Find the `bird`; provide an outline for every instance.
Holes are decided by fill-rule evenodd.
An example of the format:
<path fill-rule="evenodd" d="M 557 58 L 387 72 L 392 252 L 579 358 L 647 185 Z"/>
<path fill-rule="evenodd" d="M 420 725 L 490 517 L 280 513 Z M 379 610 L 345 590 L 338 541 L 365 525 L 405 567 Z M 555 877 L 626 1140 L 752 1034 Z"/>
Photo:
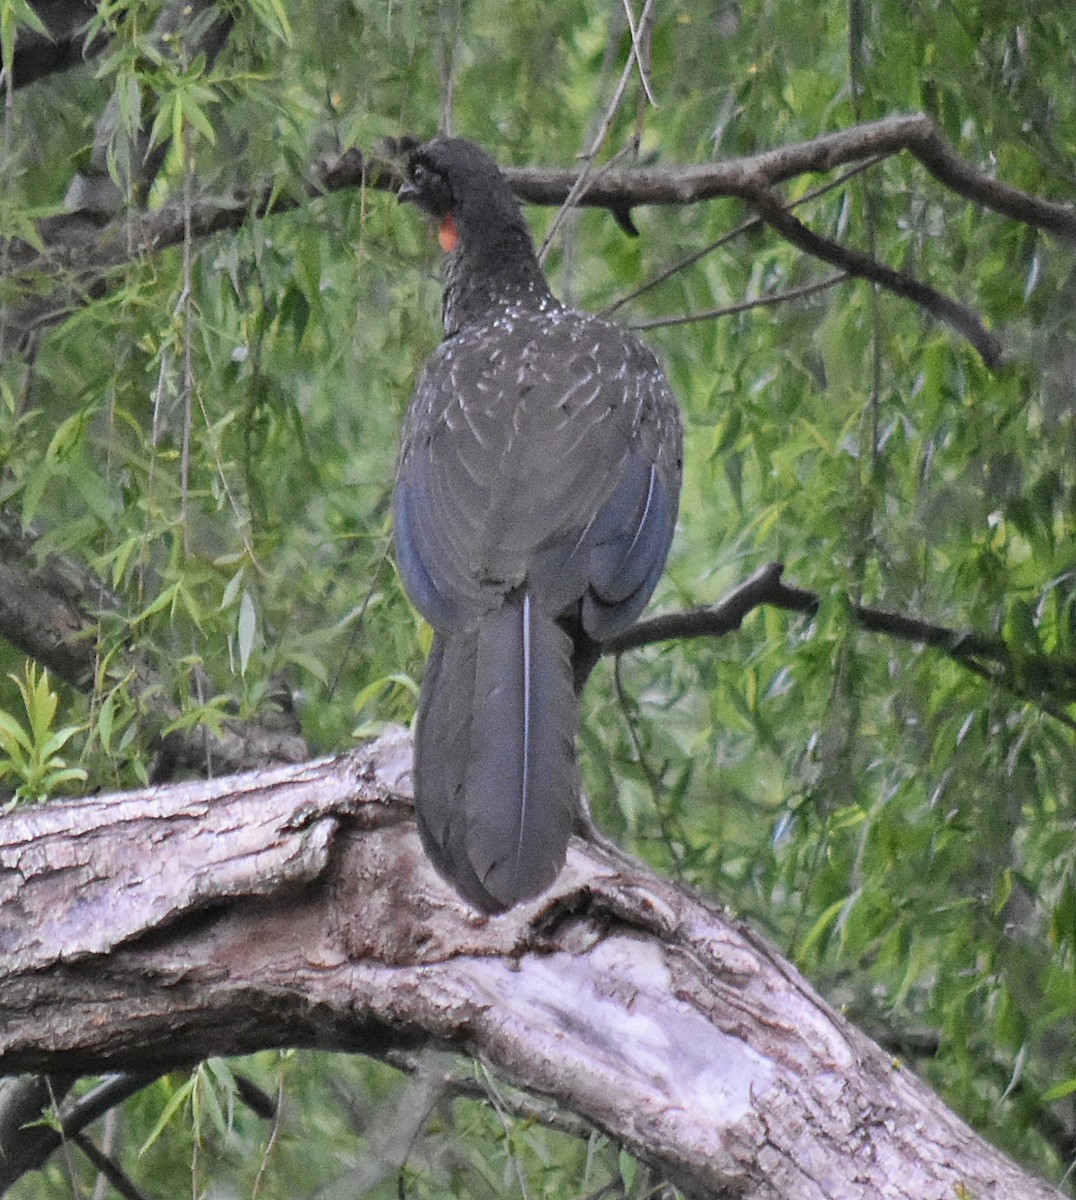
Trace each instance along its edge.
<path fill-rule="evenodd" d="M 474 907 L 487 914 L 501 913 L 544 892 L 560 873 L 581 805 L 575 745 L 579 695 L 606 642 L 636 622 L 664 569 L 677 518 L 682 475 L 682 429 L 678 407 L 656 356 L 630 330 L 556 300 L 543 273 L 520 204 L 494 159 L 473 141 L 443 136 L 411 149 L 398 198 L 432 217 L 445 258 L 442 306 L 444 338 L 423 369 L 404 418 L 392 500 L 395 562 L 404 591 L 434 632 L 417 705 L 413 778 L 418 829 L 425 851 L 439 873 Z"/>

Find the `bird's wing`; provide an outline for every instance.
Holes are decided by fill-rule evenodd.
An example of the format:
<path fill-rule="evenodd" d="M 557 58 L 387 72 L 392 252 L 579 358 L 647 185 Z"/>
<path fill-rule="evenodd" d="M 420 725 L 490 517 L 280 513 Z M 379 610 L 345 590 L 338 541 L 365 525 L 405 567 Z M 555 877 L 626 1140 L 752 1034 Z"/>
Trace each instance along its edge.
<path fill-rule="evenodd" d="M 675 521 L 679 489 L 680 432 L 675 406 L 654 356 L 629 333 L 585 315 L 563 311 L 557 320 L 522 320 L 489 335 L 449 339 L 434 356 L 417 389 L 405 428 L 394 499 L 397 562 L 415 606 L 439 629 L 457 628 L 525 584 L 546 610 L 556 615 L 588 594 L 593 612 L 587 631 L 600 640 L 634 619 L 650 594 L 662 568 Z"/>
<path fill-rule="evenodd" d="M 583 625 L 590 636 L 601 642 L 630 625 L 645 606 L 664 567 L 677 516 L 682 465 L 682 435 L 677 407 L 655 356 L 630 333 L 596 320 L 581 331 L 582 350 L 576 361 L 576 378 L 589 380 L 571 420 L 574 443 L 549 446 L 559 485 L 550 497 L 549 519 L 559 510 L 561 519 L 554 536 L 534 549 L 529 575 L 557 613 L 582 598 Z"/>

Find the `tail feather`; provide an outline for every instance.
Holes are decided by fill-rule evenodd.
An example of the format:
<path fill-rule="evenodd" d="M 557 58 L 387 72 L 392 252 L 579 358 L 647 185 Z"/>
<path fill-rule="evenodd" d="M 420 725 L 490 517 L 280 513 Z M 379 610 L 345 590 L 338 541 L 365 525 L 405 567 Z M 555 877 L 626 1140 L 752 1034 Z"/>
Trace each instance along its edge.
<path fill-rule="evenodd" d="M 486 911 L 500 911 L 539 893 L 552 882 L 561 868 L 577 807 L 578 783 L 574 747 L 577 713 L 572 681 L 570 638 L 526 596 L 485 617 L 476 629 L 436 637 L 422 690 L 416 739 L 416 803 L 421 836 L 433 863 L 470 901 Z"/>

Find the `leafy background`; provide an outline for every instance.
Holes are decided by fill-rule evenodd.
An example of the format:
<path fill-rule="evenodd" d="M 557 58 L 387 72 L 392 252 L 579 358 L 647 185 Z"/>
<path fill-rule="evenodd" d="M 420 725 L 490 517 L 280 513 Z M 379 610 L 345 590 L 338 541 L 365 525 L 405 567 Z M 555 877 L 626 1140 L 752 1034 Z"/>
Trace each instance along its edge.
<path fill-rule="evenodd" d="M 975 306 L 1010 351 L 1000 372 L 907 303 L 851 281 L 798 301 L 649 332 L 685 410 L 688 461 L 680 527 L 655 609 L 705 605 L 768 560 L 823 598 L 815 618 L 759 609 L 731 637 L 651 647 L 598 670 L 585 698 L 580 744 L 586 785 L 602 828 L 665 871 L 736 909 L 771 937 L 831 999 L 917 1069 L 977 1128 L 1027 1164 L 1059 1180 L 1076 1157 L 1076 921 L 1074 677 L 1044 675 L 1035 656 L 1076 660 L 1076 426 L 1072 248 L 950 195 L 907 158 L 890 159 L 796 210 L 810 224 Z M 0 367 L 0 504 L 100 573 L 123 598 L 124 613 L 101 618 L 99 683 L 89 697 L 55 683 L 58 709 L 36 734 L 49 688 L 0 642 L 1 785 L 26 793 L 131 787 L 145 780 L 151 745 L 118 655 L 133 643 L 166 672 L 188 723 L 259 712 L 286 680 L 312 751 L 328 753 L 412 715 L 428 637 L 404 598 L 387 553 L 394 441 L 417 369 L 439 339 L 438 251 L 430 230 L 385 194 L 352 192 L 304 202 L 287 213 L 128 266 L 109 291 Z M 127 119 L 178 135 L 148 203 L 183 194 L 185 141 L 200 194 L 260 181 L 300 198 L 315 155 L 405 132 L 433 135 L 445 117 L 508 164 L 570 164 L 591 139 L 631 47 L 621 5 L 349 0 L 249 0 L 212 69 L 150 46 L 151 3 L 105 5 L 121 22 L 106 58 L 6 97 L 0 212 L 9 231 L 59 207 L 75 165 L 86 160 L 97 115 L 114 92 Z M 1076 27 L 1068 4 L 985 0 L 845 0 L 657 3 L 651 81 L 658 107 L 644 109 L 634 80 L 607 143 L 657 166 L 747 154 L 905 110 L 927 110 L 967 160 L 1032 193 L 1071 201 L 1076 173 Z M 296 1197 L 353 1177 L 414 1086 L 389 1066 L 334 1056 L 263 1053 L 241 1067 L 286 1105 L 272 1129 L 235 1100 L 229 1063 L 162 1080 L 113 1119 L 110 1136 L 125 1167 L 149 1192 Z M 643 1194 L 653 1182 L 614 1146 L 524 1119 L 480 1069 L 458 1065 L 460 1096 L 442 1100 L 410 1144 L 398 1146 L 372 1196 Z M 557 293 L 597 311 L 748 217 L 736 200 L 636 212 L 636 240 L 597 210 L 572 215 L 552 246 L 547 265 Z M 627 323 L 718 308 L 825 277 L 827 269 L 767 232 L 743 234 L 616 312 Z M 999 686 L 937 654 L 857 629 L 848 598 L 1005 639 L 1017 666 Z M 69 1157 L 19 1185 L 19 1197 L 89 1195 L 92 1171 Z M 66 730 L 33 780 L 18 759 Z M 540 239 L 553 212 L 527 211 Z M 789 200 L 820 181 L 789 183 Z"/>

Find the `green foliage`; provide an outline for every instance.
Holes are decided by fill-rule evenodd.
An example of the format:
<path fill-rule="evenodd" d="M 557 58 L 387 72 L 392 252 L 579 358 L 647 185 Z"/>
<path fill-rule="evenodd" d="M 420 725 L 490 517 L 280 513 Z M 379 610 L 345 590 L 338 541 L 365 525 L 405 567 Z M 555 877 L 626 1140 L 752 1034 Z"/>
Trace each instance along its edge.
<path fill-rule="evenodd" d="M 0 780 L 11 779 L 17 781 L 12 802 L 42 800 L 72 783 L 84 783 L 88 776 L 84 769 L 69 766 L 59 752 L 81 729 L 76 725 L 52 728 L 60 699 L 50 688 L 47 673 L 27 661 L 23 676 L 8 676 L 18 689 L 26 719 L 25 724 L 13 713 L 0 709 Z"/>
<path fill-rule="evenodd" d="M 798 207 L 810 227 L 869 252 L 977 308 L 1011 352 L 999 373 L 907 303 L 850 281 L 797 302 L 649 332 L 685 408 L 688 458 L 680 530 L 655 607 L 706 605 L 767 560 L 822 598 L 814 618 L 760 609 L 731 637 L 648 648 L 597 672 L 586 694 L 580 744 L 586 785 L 602 828 L 667 872 L 737 908 L 789 952 L 818 985 L 914 1067 L 989 1138 L 1059 1179 L 1076 1069 L 1076 849 L 1075 844 L 1076 448 L 1071 250 L 951 194 L 902 156 Z M 436 245 L 422 224 L 383 194 L 305 196 L 308 166 L 320 151 L 438 127 L 451 61 L 453 125 L 511 163 L 572 164 L 605 110 L 631 44 L 619 5 L 342 1 L 238 4 L 228 45 L 211 69 L 151 40 L 152 4 L 103 5 L 116 39 L 95 65 L 16 94 L 0 201 L 5 230 L 29 230 L 31 216 L 58 204 L 93 138 L 91 117 L 114 94 L 122 117 L 111 166 L 122 179 L 123 130 L 141 126 L 174 143 L 148 202 L 179 198 L 188 167 L 205 195 L 265 181 L 299 207 L 194 244 L 124 268 L 104 295 L 40 338 L 33 361 L 0 364 L 0 503 L 43 530 L 42 549 L 78 555 L 121 596 L 124 616 L 102 615 L 96 692 L 53 699 L 41 674 L 0 693 L 4 767 L 22 795 L 42 795 L 75 776 L 55 756 L 65 748 L 94 787 L 144 781 L 148 761 L 122 663 L 133 646 L 166 672 L 185 724 L 256 714 L 283 676 L 296 694 L 308 743 L 324 752 L 411 716 L 428 636 L 404 599 L 387 552 L 394 439 L 418 367 L 440 337 Z M 637 87 L 611 122 L 611 150 L 640 133 L 640 157 L 652 166 L 752 153 L 907 109 L 927 109 L 968 160 L 1035 194 L 1071 201 L 1076 142 L 1076 29 L 1067 6 L 996 0 L 816 4 L 808 21 L 794 0 L 681 1 L 656 7 L 651 79 L 659 104 L 638 127 Z M 581 1196 L 608 1184 L 642 1196 L 647 1180 L 615 1150 L 502 1119 L 492 1107 L 459 1099 L 441 1109 L 400 1176 L 407 1195 L 507 1195 L 524 1175 L 533 1195 Z M 172 1193 L 182 1177 L 243 1179 L 249 1193 L 269 1137 L 215 1068 L 161 1083 L 126 1110 L 125 1163 Z M 740 225 L 744 206 L 722 202 L 633 212 L 642 237 L 630 240 L 600 211 L 574 216 L 550 252 L 557 292 L 597 310 Z M 404 1086 L 387 1068 L 308 1055 L 243 1063 L 273 1095 L 281 1077 L 293 1108 L 259 1183 L 261 1197 L 310 1194 L 356 1154 L 356 1126 L 329 1099 L 330 1074 L 371 1112 Z M 771 233 L 740 234 L 616 313 L 627 322 L 726 306 L 819 279 L 823 270 Z M 860 630 L 850 599 L 1003 641 L 1006 655 L 984 678 L 940 653 Z M 23 1196 L 69 1195 L 58 1176 L 27 1183 Z M 937 1052 L 905 1050 L 905 1037 L 928 1031 Z M 0 1 L 0 22 L 25 21 L 23 5 Z M 18 671 L 18 657 L 0 645 L 0 669 Z M 789 200 L 823 181 L 792 179 Z M 540 235 L 551 213 L 527 211 Z"/>

